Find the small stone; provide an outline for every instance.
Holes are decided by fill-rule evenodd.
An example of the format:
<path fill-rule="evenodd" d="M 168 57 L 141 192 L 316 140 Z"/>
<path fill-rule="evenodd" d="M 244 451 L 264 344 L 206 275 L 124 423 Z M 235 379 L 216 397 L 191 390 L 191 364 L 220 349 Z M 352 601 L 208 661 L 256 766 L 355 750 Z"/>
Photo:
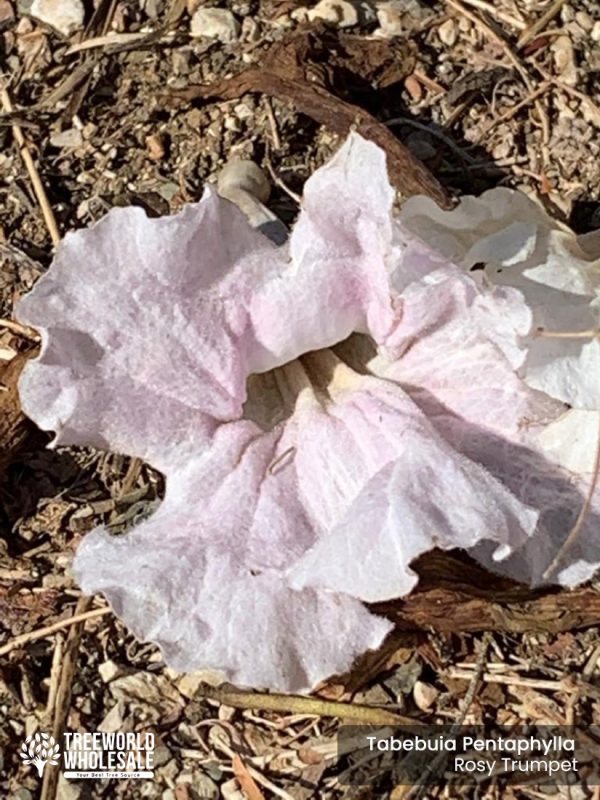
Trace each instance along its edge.
<path fill-rule="evenodd" d="M 497 145 L 492 148 L 492 155 L 495 160 L 498 161 L 502 160 L 508 157 L 511 151 L 514 142 L 510 139 L 502 138 Z"/>
<path fill-rule="evenodd" d="M 319 19 L 336 24 L 340 28 L 352 27 L 358 24 L 359 20 L 359 13 L 357 7 L 352 3 L 347 0 L 321 0 L 315 7 L 311 9 L 307 12 L 307 16 L 310 21 Z"/>
<path fill-rule="evenodd" d="M 592 40 L 596 42 L 600 42 L 600 20 L 599 20 L 595 22 L 591 32 L 591 36 Z"/>
<path fill-rule="evenodd" d="M 439 691 L 432 685 L 418 680 L 415 684 L 413 690 L 413 697 L 418 708 L 422 711 L 428 711 L 433 705 L 439 695 Z"/>
<path fill-rule="evenodd" d="M 178 680 L 177 687 L 180 693 L 185 697 L 192 700 L 203 682 L 215 687 L 223 683 L 225 677 L 215 672 L 208 669 L 185 674 Z"/>
<path fill-rule="evenodd" d="M 590 14 L 585 11 L 578 11 L 575 15 L 575 20 L 578 24 L 584 31 L 588 32 L 592 30 L 594 26 L 594 21 Z"/>
<path fill-rule="evenodd" d="M 112 660 L 108 660 L 99 665 L 98 670 L 100 676 L 104 683 L 110 683 L 110 682 L 123 674 L 123 670 Z"/>
<path fill-rule="evenodd" d="M 230 43 L 236 41 L 239 37 L 241 28 L 239 23 L 228 9 L 200 7 L 192 16 L 190 30 L 192 36 L 216 39 L 224 43 Z"/>
<path fill-rule="evenodd" d="M 289 15 L 285 15 L 287 18 L 300 23 L 304 23 L 308 21 L 308 13 L 309 9 L 303 7 L 299 7 L 292 10 Z M 277 19 L 283 19 L 283 16 Z"/>
<path fill-rule="evenodd" d="M 238 118 L 231 116 L 227 116 L 224 121 L 224 129 L 234 132 L 240 132 L 241 130 L 240 122 Z"/>
<path fill-rule="evenodd" d="M 563 23 L 567 23 L 571 22 L 574 18 L 574 10 L 570 5 L 566 4 L 561 7 L 561 19 Z"/>
<path fill-rule="evenodd" d="M 180 190 L 180 187 L 175 183 L 171 181 L 165 181 L 157 186 L 157 191 L 159 195 L 169 202 L 170 202 Z"/>
<path fill-rule="evenodd" d="M 233 111 L 238 119 L 243 120 L 248 120 L 254 118 L 254 112 L 248 106 L 243 103 L 240 103 L 233 107 Z"/>
<path fill-rule="evenodd" d="M 171 758 L 171 754 L 169 750 L 164 744 L 160 743 L 155 746 L 153 756 L 153 762 L 155 767 L 159 767 L 169 762 Z"/>
<path fill-rule="evenodd" d="M 204 800 L 216 800 L 219 796 L 219 789 L 213 780 L 203 772 L 199 771 L 192 772 L 191 787 L 196 793 L 200 797 Z"/>
<path fill-rule="evenodd" d="M 223 800 L 244 800 L 245 796 L 239 789 L 239 785 L 236 779 L 231 779 L 220 785 Z"/>
<path fill-rule="evenodd" d="M 150 134 L 145 138 L 145 142 L 149 158 L 153 161 L 161 161 L 165 156 L 166 150 L 165 137 L 160 134 Z"/>
<path fill-rule="evenodd" d="M 83 137 L 81 131 L 76 128 L 71 128 L 50 136 L 50 143 L 53 147 L 62 148 L 75 148 L 81 146 L 83 143 Z"/>
<path fill-rule="evenodd" d="M 456 43 L 458 35 L 458 30 L 455 22 L 453 19 L 449 19 L 440 25 L 437 32 L 442 43 L 451 48 Z"/>
<path fill-rule="evenodd" d="M 30 12 L 32 16 L 49 25 L 67 37 L 83 27 L 84 19 L 84 7 L 81 0 L 33 0 Z"/>
<path fill-rule="evenodd" d="M 562 35 L 556 38 L 551 47 L 553 54 L 555 67 L 562 81 L 571 86 L 575 86 L 578 81 L 578 77 L 573 46 L 570 36 Z"/>
<path fill-rule="evenodd" d="M 377 9 L 377 18 L 379 25 L 374 34 L 382 38 L 391 38 L 395 36 L 403 35 L 404 29 L 401 16 L 396 3 L 392 1 L 378 4 Z"/>
<path fill-rule="evenodd" d="M 97 728 L 98 731 L 110 733 L 119 731 L 123 729 L 123 724 L 126 711 L 126 707 L 124 701 L 117 701 L 108 712 L 99 724 Z"/>
<path fill-rule="evenodd" d="M 180 773 L 181 768 L 176 759 L 173 758 L 161 767 L 161 779 L 166 783 L 170 785 L 174 783 L 176 776 Z"/>

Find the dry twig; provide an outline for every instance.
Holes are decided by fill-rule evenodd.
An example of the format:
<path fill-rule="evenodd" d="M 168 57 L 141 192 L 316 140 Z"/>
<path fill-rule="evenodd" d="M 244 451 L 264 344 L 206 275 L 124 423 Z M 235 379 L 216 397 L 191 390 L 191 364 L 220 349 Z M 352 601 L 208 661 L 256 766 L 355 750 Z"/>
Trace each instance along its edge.
<path fill-rule="evenodd" d="M 22 336 L 24 338 L 34 342 L 40 342 L 40 335 L 33 329 L 23 325 L 13 320 L 4 318 L 0 318 L 0 327 L 11 331 L 18 335 Z"/>
<path fill-rule="evenodd" d="M 496 5 L 485 0 L 463 0 L 468 5 L 474 7 L 489 14 L 491 16 L 521 31 L 526 28 L 526 24 L 523 20 L 513 16 L 499 9 Z"/>
<path fill-rule="evenodd" d="M 538 33 L 542 31 L 547 24 L 557 15 L 565 2 L 565 0 L 555 0 L 547 10 L 531 25 L 524 30 L 517 42 L 517 49 L 521 49 L 526 44 L 534 38 Z"/>
<path fill-rule="evenodd" d="M 60 236 L 55 218 L 38 171 L 20 126 L 17 122 L 13 122 L 12 127 L 13 134 L 31 181 L 36 198 L 40 206 L 44 220 L 53 244 L 57 245 L 60 240 Z M 14 110 L 7 88 L 3 86 L 0 92 L 0 98 L 4 111 L 10 115 Z"/>
<path fill-rule="evenodd" d="M 359 724 L 384 725 L 418 725 L 421 721 L 379 707 L 325 700 L 315 697 L 279 694 L 266 694 L 255 692 L 242 691 L 230 686 L 215 688 L 203 683 L 199 690 L 197 697 L 204 697 L 235 708 L 239 708 L 301 714 L 312 714 L 316 716 L 328 716 Z"/>
<path fill-rule="evenodd" d="M 78 601 L 72 621 L 79 618 L 71 627 L 68 634 L 61 663 L 54 707 L 52 730 L 52 734 L 56 742 L 61 740 L 71 703 L 72 685 L 83 627 L 83 618 L 88 611 L 92 601 L 92 597 L 82 597 Z M 40 800 L 55 800 L 58 782 L 59 771 L 48 765 L 44 772 Z"/>
<path fill-rule="evenodd" d="M 111 613 L 110 607 L 103 607 L 79 613 L 77 609 L 74 615 L 47 626 L 29 632 L 16 637 L 0 648 L 0 656 L 5 655 L 13 650 L 31 642 L 40 639 L 45 638 L 60 630 L 82 623 L 90 619 L 97 618 Z"/>
<path fill-rule="evenodd" d="M 510 108 L 503 114 L 495 118 L 485 129 L 479 138 L 479 141 L 484 140 L 491 131 L 500 124 L 510 121 L 520 110 L 531 103 L 548 90 L 551 85 L 549 81 L 543 81 L 534 91 L 527 94 L 527 96 Z"/>
<path fill-rule="evenodd" d="M 518 55 L 498 32 L 476 14 L 465 7 L 460 0 L 443 0 L 450 6 L 467 18 L 501 48 L 510 62 L 518 73 L 530 93 L 534 92 L 536 88 L 526 68 Z M 550 131 L 548 117 L 539 100 L 535 98 L 534 105 L 542 126 L 543 140 L 545 145 L 550 139 Z"/>

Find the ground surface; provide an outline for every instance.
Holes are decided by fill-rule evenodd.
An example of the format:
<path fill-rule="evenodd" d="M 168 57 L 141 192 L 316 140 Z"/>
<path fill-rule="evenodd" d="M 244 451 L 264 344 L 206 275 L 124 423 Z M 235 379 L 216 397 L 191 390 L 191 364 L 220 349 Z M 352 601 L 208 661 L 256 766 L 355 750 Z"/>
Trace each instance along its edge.
<path fill-rule="evenodd" d="M 173 102 L 173 94 L 193 83 L 207 84 L 261 64 L 272 46 L 305 29 L 306 12 L 296 0 L 232 0 L 227 5 L 240 25 L 240 38 L 230 45 L 190 36 L 190 16 L 198 2 L 99 2 L 94 16 L 89 7 L 84 30 L 67 37 L 29 17 L 30 3 L 0 0 L 0 71 L 8 91 L 0 124 L 0 317 L 10 320 L 13 304 L 48 266 L 52 251 L 51 236 L 9 123 L 20 125 L 61 234 L 99 219 L 111 206 L 135 203 L 153 214 L 166 214 L 195 198 L 232 154 L 253 158 L 271 173 L 275 184 L 269 206 L 288 223 L 293 220 L 303 182 L 337 145 L 336 135 L 284 99 L 261 93 L 192 105 Z M 40 780 L 17 756 L 22 739 L 37 730 L 154 731 L 159 742 L 155 780 L 45 784 L 43 798 L 161 798 L 168 800 L 340 797 L 350 795 L 332 764 L 337 723 L 323 707 L 237 708 L 196 694 L 204 675 L 181 676 L 166 668 L 154 646 L 137 643 L 112 614 L 100 611 L 84 623 L 21 641 L 18 637 L 82 612 L 104 608 L 100 597 L 85 608 L 67 567 L 80 538 L 100 521 L 122 529 L 156 506 L 162 491 L 160 477 L 126 458 L 85 450 L 45 451 L 43 439 L 32 437 L 2 477 L 0 535 L 0 735 L 0 786 L 3 796 L 23 800 L 40 796 Z M 392 0 L 391 4 L 361 3 L 354 27 L 348 7 L 334 9 L 332 26 L 313 25 L 302 68 L 312 81 L 384 121 L 454 196 L 504 183 L 535 194 L 579 232 L 600 226 L 600 9 L 595 2 L 425 2 Z M 360 666 L 357 673 L 324 686 L 317 696 L 355 704 L 380 705 L 433 721 L 573 723 L 600 723 L 597 627 L 578 632 L 400 633 L 389 652 Z M 535 787 L 501 790 L 495 780 L 474 792 L 450 787 L 427 790 L 421 797 L 547 797 Z M 0 356 L 7 364 L 32 343 L 18 331 L 0 321 Z M 389 781 L 363 796 L 408 797 L 408 790 Z M 600 797 L 576 786 L 553 797 Z"/>

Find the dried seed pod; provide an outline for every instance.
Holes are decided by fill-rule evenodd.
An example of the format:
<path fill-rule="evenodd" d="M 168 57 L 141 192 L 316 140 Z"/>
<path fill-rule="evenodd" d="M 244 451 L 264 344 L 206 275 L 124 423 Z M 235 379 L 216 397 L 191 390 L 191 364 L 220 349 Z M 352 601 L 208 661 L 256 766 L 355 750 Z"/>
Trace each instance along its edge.
<path fill-rule="evenodd" d="M 234 203 L 247 217 L 251 225 L 259 229 L 276 244 L 282 244 L 287 238 L 287 230 L 285 226 L 264 204 L 270 195 L 271 185 L 265 173 L 257 164 L 250 160 L 231 159 L 219 173 L 217 185 L 218 193 L 224 198 Z"/>

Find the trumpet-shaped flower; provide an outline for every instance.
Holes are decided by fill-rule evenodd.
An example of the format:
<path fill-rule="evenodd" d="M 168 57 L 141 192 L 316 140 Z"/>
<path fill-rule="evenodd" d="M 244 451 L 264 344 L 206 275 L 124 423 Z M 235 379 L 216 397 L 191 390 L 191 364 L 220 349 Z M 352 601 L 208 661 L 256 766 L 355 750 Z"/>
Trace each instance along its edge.
<path fill-rule="evenodd" d="M 278 248 L 251 227 L 238 209 L 207 188 L 202 200 L 172 217 L 149 220 L 140 209 L 116 209 L 88 230 L 67 235 L 50 270 L 18 307 L 19 318 L 43 332 L 42 356 L 27 368 L 21 382 L 22 407 L 43 428 L 56 431 L 56 445 L 87 444 L 144 458 L 166 476 L 166 495 L 159 509 L 131 532 L 117 537 L 100 528 L 87 535 L 77 551 L 73 570 L 85 592 L 102 592 L 136 636 L 159 643 L 169 664 L 184 671 L 213 666 L 236 682 L 299 691 L 349 667 L 359 653 L 378 646 L 392 626 L 363 604 L 405 595 L 416 584 L 411 560 L 433 547 L 478 549 L 493 562 L 519 558 L 531 537 L 565 535 L 583 500 L 580 483 L 539 446 L 539 436 L 565 412 L 564 398 L 523 380 L 533 311 L 517 288 L 483 285 L 427 240 L 426 231 L 412 232 L 395 218 L 383 151 L 353 134 L 332 160 L 307 181 L 300 215 L 287 244 Z M 553 555 L 543 548 L 533 571 L 538 577 Z"/>

